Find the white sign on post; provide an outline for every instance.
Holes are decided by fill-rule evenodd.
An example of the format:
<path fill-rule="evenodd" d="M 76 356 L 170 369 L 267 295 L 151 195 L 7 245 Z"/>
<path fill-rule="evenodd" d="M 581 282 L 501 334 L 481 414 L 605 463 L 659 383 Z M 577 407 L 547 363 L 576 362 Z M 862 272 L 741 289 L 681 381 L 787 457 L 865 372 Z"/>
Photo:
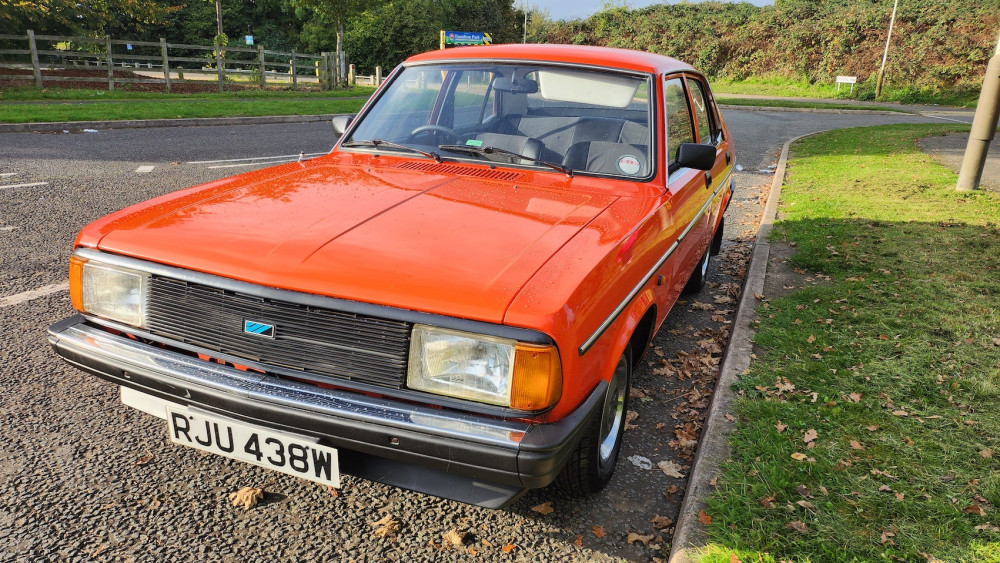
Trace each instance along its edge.
<path fill-rule="evenodd" d="M 839 74 L 836 78 L 837 88 L 838 93 L 841 84 L 850 84 L 851 88 L 850 92 L 853 93 L 853 88 L 857 81 L 857 76 L 839 76 Z"/>

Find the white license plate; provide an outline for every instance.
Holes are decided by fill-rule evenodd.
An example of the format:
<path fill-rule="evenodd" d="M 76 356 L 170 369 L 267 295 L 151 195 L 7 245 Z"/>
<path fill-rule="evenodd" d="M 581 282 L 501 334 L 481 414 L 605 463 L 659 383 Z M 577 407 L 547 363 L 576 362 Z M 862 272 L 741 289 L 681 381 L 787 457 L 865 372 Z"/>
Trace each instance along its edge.
<path fill-rule="evenodd" d="M 260 466 L 334 487 L 340 487 L 338 453 L 336 449 L 319 445 L 311 438 L 280 433 L 189 409 L 167 404 L 166 409 L 169 437 L 172 442 Z"/>

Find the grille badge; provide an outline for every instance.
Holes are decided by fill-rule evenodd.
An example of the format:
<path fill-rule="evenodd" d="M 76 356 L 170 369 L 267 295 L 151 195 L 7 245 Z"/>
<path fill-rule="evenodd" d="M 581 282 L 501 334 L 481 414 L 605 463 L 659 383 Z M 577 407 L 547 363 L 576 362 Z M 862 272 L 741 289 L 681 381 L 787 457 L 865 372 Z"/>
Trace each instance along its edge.
<path fill-rule="evenodd" d="M 244 325 L 243 332 L 249 334 L 261 336 L 274 339 L 275 334 L 275 327 L 274 325 L 247 320 L 244 320 Z"/>

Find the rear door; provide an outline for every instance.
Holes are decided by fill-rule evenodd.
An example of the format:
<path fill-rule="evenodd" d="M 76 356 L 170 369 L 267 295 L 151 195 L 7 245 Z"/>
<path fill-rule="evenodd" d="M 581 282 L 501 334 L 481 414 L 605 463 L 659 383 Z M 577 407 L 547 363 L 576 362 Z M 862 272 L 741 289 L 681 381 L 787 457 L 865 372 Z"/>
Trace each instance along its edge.
<path fill-rule="evenodd" d="M 706 179 L 706 186 L 712 194 L 724 183 L 728 183 L 733 164 L 733 156 L 731 142 L 727 135 L 719 112 L 707 83 L 703 78 L 695 75 L 685 75 L 698 142 L 716 147 L 715 164 Z M 709 243 L 722 211 L 722 203 L 725 188 L 716 197 L 709 209 L 705 211 L 703 228 L 708 230 Z"/>

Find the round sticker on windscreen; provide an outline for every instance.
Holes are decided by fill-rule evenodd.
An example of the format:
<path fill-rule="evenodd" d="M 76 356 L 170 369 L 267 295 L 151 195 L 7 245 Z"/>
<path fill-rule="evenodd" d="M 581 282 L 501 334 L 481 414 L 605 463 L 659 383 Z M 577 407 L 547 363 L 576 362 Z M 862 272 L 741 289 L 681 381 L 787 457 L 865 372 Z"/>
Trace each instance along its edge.
<path fill-rule="evenodd" d="M 641 167 L 640 161 L 636 156 L 630 155 L 624 155 L 619 159 L 618 164 L 619 169 L 625 174 L 634 175 L 640 171 Z"/>

